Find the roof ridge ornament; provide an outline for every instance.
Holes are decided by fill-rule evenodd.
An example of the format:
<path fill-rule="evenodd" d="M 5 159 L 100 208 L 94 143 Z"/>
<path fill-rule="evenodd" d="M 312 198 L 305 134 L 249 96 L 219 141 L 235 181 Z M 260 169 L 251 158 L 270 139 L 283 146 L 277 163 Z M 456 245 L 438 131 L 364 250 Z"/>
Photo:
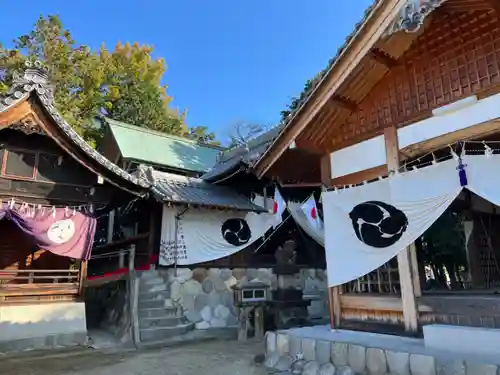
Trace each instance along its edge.
<path fill-rule="evenodd" d="M 447 0 L 406 0 L 406 2 L 394 20 L 383 35 L 387 37 L 400 31 L 403 31 L 409 33 L 415 33 L 420 29 L 428 15 L 443 4 Z"/>

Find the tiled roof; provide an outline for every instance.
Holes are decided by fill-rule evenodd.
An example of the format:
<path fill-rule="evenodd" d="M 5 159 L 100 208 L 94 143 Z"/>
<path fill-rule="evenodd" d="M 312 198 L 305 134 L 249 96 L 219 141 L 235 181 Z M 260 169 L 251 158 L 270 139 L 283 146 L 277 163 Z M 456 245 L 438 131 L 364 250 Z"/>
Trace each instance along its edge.
<path fill-rule="evenodd" d="M 13 83 L 5 95 L 0 96 L 0 112 L 6 111 L 20 101 L 32 94 L 37 95 L 41 104 L 50 118 L 63 133 L 68 140 L 105 169 L 113 174 L 126 181 L 143 189 L 149 187 L 148 183 L 130 174 L 116 165 L 91 147 L 79 134 L 75 132 L 71 125 L 67 123 L 55 107 L 53 89 L 48 80 L 47 72 L 37 60 L 34 64 L 28 61 L 25 63 L 26 69 L 22 74 L 15 73 Z"/>
<path fill-rule="evenodd" d="M 244 144 L 224 152 L 222 154 L 219 158 L 219 162 L 212 167 L 208 172 L 204 174 L 201 178 L 207 181 L 216 181 L 218 177 L 237 171 L 239 169 L 251 168 L 260 158 L 278 135 L 281 130 L 281 126 L 277 126 Z"/>
<path fill-rule="evenodd" d="M 200 172 L 205 172 L 216 163 L 222 148 L 210 145 L 204 145 L 187 138 L 167 134 L 128 124 L 108 118 L 102 119 L 109 127 L 115 139 L 121 154 L 123 158 L 141 161 L 149 164 L 158 165 L 179 169 Z"/>
<path fill-rule="evenodd" d="M 214 185 L 202 180 L 202 179 L 183 176 L 175 174 L 157 171 L 154 170 L 151 172 L 154 183 L 151 190 L 156 199 L 165 202 L 170 202 L 174 204 L 187 204 L 246 211 L 264 212 L 265 210 L 261 207 L 252 203 L 250 199 L 241 195 L 226 187 L 218 185 Z"/>

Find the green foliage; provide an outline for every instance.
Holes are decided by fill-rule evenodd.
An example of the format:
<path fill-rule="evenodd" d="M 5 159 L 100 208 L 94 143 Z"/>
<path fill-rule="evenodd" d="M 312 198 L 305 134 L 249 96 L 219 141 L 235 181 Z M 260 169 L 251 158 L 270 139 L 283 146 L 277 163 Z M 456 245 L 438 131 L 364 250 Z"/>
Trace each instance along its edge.
<path fill-rule="evenodd" d="M 14 71 L 22 71 L 25 60 L 43 62 L 49 73 L 51 82 L 54 86 L 56 106 L 64 118 L 90 143 L 95 146 L 101 136 L 101 130 L 92 125 L 94 116 L 104 114 L 117 120 L 177 135 L 193 137 L 201 141 L 214 142 L 215 134 L 207 132 L 207 128 L 199 126 L 189 129 L 185 122 L 185 112 L 181 113 L 169 107 L 172 99 L 167 93 L 167 87 L 160 83 L 166 69 L 164 59 L 152 59 L 152 47 L 135 43 L 117 44 L 112 53 L 102 46 L 99 51 L 92 51 L 89 47 L 75 43 L 69 31 L 65 29 L 57 16 L 39 17 L 31 33 L 16 38 L 12 49 L 4 49 L 0 44 L 0 93 L 8 89 L 11 83 Z"/>

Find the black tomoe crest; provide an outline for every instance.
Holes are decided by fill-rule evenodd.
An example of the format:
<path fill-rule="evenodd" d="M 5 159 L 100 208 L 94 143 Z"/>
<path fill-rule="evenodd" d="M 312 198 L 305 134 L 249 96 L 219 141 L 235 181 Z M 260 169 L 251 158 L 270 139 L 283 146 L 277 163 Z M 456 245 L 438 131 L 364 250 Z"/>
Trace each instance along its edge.
<path fill-rule="evenodd" d="M 232 218 L 227 220 L 222 224 L 221 231 L 222 237 L 230 244 L 234 246 L 240 246 L 244 245 L 250 241 L 251 235 L 251 231 L 248 224 L 244 219 L 238 218 Z"/>
<path fill-rule="evenodd" d="M 394 245 L 401 237 L 408 227 L 408 219 L 402 211 L 386 203 L 377 201 L 368 201 L 355 206 L 349 215 L 356 235 L 359 240 L 369 246 L 377 248 L 384 248 Z"/>

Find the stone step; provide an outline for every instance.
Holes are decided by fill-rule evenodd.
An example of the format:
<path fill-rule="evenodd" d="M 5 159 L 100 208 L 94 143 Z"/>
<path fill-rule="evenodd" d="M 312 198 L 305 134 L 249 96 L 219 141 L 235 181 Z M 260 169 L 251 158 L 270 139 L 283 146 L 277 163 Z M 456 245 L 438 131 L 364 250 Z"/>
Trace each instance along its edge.
<path fill-rule="evenodd" d="M 164 300 L 166 299 L 170 299 L 170 290 L 166 290 L 154 291 L 152 292 L 144 290 L 143 291 L 139 291 L 139 297 L 138 295 L 139 300 L 147 300 L 160 299 Z"/>
<path fill-rule="evenodd" d="M 146 293 L 169 291 L 169 287 L 166 283 L 150 284 L 140 283 L 139 289 L 139 293 L 141 294 Z"/>
<path fill-rule="evenodd" d="M 142 330 L 142 328 L 165 327 L 171 327 L 179 325 L 185 324 L 186 319 L 183 317 L 155 317 L 153 318 L 143 318 L 139 320 L 139 326 Z"/>
<path fill-rule="evenodd" d="M 139 305 L 139 317 L 140 319 L 145 318 L 159 318 L 178 317 L 179 315 L 179 310 L 176 308 L 141 308 Z"/>
<path fill-rule="evenodd" d="M 157 299 L 151 299 L 143 300 L 139 299 L 138 305 L 140 309 L 155 308 L 170 308 L 170 306 L 166 306 L 165 304 L 165 300 Z"/>
<path fill-rule="evenodd" d="M 162 327 L 146 328 L 140 329 L 140 337 L 141 341 L 159 341 L 168 338 L 185 334 L 194 328 L 194 323 L 186 323 L 188 324 L 183 324 L 172 327 Z"/>

